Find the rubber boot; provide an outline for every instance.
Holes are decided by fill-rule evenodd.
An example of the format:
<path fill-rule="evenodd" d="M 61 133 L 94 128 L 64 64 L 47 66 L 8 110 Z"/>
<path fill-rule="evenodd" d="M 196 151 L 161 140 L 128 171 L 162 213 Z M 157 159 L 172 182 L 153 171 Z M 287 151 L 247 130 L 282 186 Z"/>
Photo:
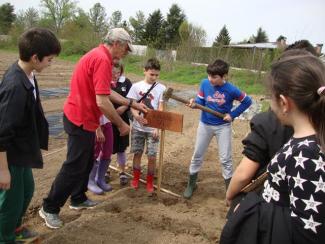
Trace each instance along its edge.
<path fill-rule="evenodd" d="M 141 172 L 141 170 L 139 169 L 135 169 L 134 167 L 133 172 L 133 178 L 131 182 L 131 187 L 135 189 L 138 189 L 139 187 L 139 183 Z"/>
<path fill-rule="evenodd" d="M 99 195 L 103 194 L 103 190 L 98 186 L 95 180 L 95 179 L 97 172 L 98 168 L 98 164 L 99 164 L 97 160 L 95 160 L 94 163 L 93 167 L 89 175 L 88 186 L 88 190 L 94 193 Z"/>
<path fill-rule="evenodd" d="M 228 188 L 231 180 L 231 178 L 223 180 L 225 181 L 225 184 L 226 192 Z"/>
<path fill-rule="evenodd" d="M 187 186 L 183 194 L 183 197 L 187 199 L 190 199 L 192 197 L 193 193 L 197 187 L 196 183 L 198 175 L 198 173 L 194 173 L 196 174 L 189 175 L 189 178 Z"/>
<path fill-rule="evenodd" d="M 108 169 L 109 165 L 111 161 L 112 160 L 100 160 L 97 172 L 97 184 L 103 191 L 108 192 L 112 190 L 113 189 L 111 185 L 106 183 L 105 179 L 105 175 Z"/>
<path fill-rule="evenodd" d="M 148 193 L 153 193 L 154 189 L 153 183 L 154 175 L 152 174 L 148 175 L 147 176 L 147 182 L 146 189 Z"/>

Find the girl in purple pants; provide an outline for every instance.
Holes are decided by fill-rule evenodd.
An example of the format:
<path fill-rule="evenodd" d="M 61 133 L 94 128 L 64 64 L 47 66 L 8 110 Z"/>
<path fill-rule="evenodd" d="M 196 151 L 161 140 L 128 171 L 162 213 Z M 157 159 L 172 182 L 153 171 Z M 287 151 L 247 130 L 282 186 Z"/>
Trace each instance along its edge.
<path fill-rule="evenodd" d="M 96 194 L 103 194 L 104 192 L 108 192 L 112 190 L 112 186 L 106 183 L 105 179 L 105 175 L 108 169 L 109 165 L 111 161 L 111 157 L 113 148 L 113 135 L 112 124 L 103 114 L 100 120 L 100 126 L 96 131 L 94 158 L 94 165 L 91 172 L 90 172 L 88 184 L 88 190 Z"/>

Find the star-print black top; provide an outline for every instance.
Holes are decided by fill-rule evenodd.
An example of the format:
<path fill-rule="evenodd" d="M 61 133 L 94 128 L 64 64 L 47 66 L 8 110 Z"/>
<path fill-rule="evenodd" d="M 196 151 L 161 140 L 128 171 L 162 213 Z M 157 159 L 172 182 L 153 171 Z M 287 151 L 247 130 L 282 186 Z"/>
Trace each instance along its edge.
<path fill-rule="evenodd" d="M 296 138 L 292 137 L 278 152 L 271 161 L 268 167 L 269 179 L 265 182 L 262 196 L 265 201 L 273 204 L 290 208 L 291 219 L 293 234 L 301 235 L 300 238 L 307 240 L 323 239 L 321 236 L 325 235 L 325 173 L 325 155 L 321 150 L 315 135 L 302 138 Z"/>

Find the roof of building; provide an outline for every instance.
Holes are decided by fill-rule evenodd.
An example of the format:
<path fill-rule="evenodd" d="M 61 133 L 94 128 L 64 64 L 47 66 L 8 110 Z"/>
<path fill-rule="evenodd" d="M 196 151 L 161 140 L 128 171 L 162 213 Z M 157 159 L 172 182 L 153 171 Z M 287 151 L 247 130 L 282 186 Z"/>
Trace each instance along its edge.
<path fill-rule="evenodd" d="M 245 48 L 252 48 L 269 49 L 274 49 L 278 47 L 276 42 L 267 42 L 263 43 L 252 43 L 236 44 L 232 44 L 225 46 L 228 47 Z"/>

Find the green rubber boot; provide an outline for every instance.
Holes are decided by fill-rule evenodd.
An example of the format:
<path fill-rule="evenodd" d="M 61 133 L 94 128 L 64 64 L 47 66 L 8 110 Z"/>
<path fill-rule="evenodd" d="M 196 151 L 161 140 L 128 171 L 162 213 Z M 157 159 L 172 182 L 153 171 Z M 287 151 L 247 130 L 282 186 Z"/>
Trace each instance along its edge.
<path fill-rule="evenodd" d="M 183 194 L 183 197 L 187 199 L 190 199 L 192 197 L 193 193 L 197 187 L 196 183 L 198 175 L 198 173 L 194 173 L 196 174 L 189 175 L 189 178 L 187 186 Z"/>

